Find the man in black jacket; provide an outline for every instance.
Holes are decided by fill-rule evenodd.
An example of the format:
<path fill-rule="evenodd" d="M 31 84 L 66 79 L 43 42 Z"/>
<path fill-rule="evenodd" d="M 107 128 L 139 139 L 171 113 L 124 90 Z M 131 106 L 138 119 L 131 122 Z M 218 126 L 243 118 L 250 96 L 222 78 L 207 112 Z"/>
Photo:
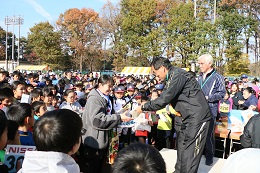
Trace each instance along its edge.
<path fill-rule="evenodd" d="M 260 148 L 260 125 L 259 127 L 260 121 L 260 114 L 259 114 L 251 117 L 244 128 L 243 134 L 240 136 L 240 140 L 241 144 L 244 148 Z"/>
<path fill-rule="evenodd" d="M 175 166 L 175 173 L 190 173 L 197 172 L 199 164 L 202 154 L 205 143 L 209 125 L 209 121 L 212 116 L 208 105 L 204 95 L 198 83 L 194 77 L 189 73 L 177 67 L 173 67 L 168 59 L 161 57 L 154 58 L 151 64 L 151 69 L 155 75 L 166 82 L 165 87 L 161 95 L 157 99 L 146 102 L 143 106 L 138 107 L 137 112 L 148 111 L 153 111 L 158 110 L 164 108 L 167 104 L 171 104 L 176 111 L 175 124 L 175 128 L 177 132 L 177 162 Z"/>

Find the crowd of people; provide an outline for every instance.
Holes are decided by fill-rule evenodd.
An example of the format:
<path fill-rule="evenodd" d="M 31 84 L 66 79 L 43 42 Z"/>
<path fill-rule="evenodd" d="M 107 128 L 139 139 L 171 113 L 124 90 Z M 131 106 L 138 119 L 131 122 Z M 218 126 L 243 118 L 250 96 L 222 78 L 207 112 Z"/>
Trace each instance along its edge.
<path fill-rule="evenodd" d="M 177 149 L 178 154 L 175 172 L 197 172 L 199 163 L 204 150 L 207 165 L 212 165 L 215 149 L 214 129 L 216 121 L 227 116 L 231 109 L 259 111 L 259 80 L 248 81 L 248 75 L 242 75 L 240 79 L 230 81 L 218 73 L 213 67 L 213 58 L 207 54 L 198 58 L 201 73 L 197 75 L 192 72 L 187 72 L 170 64 L 169 60 L 161 57 L 155 58 L 151 64 L 151 70 L 155 77 L 148 75 L 129 75 L 125 76 L 121 74 L 94 76 L 91 72 L 84 75 L 78 72 L 68 71 L 58 75 L 51 71 L 31 73 L 16 71 L 10 73 L 4 70 L 0 70 L 0 162 L 4 163 L 5 145 L 19 145 L 36 146 L 37 151 L 27 151 L 22 165 L 17 164 L 16 169 L 20 172 L 36 172 L 43 169 L 58 170 L 55 172 L 81 172 L 96 173 L 104 171 L 121 172 L 127 168 L 131 173 L 150 169 L 149 165 L 158 172 L 166 172 L 165 163 L 158 151 L 164 148 Z M 259 148 L 260 142 L 250 146 L 249 133 L 244 133 L 242 144 L 246 147 Z M 2 163 L 0 167 L 0 172 L 8 172 L 8 167 Z M 142 163 L 143 154 L 150 159 L 150 163 Z M 114 165 L 110 171 L 110 164 Z M 129 126 L 123 124 L 129 122 Z M 249 123 L 255 122 L 252 119 Z"/>

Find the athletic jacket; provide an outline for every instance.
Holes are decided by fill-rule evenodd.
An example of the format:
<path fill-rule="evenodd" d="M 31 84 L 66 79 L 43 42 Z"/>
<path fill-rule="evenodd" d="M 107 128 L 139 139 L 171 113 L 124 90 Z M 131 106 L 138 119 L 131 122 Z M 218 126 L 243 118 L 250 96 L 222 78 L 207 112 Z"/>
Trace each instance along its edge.
<path fill-rule="evenodd" d="M 157 110 L 164 108 L 167 104 L 171 104 L 174 109 L 181 114 L 182 126 L 186 126 L 187 134 L 193 137 L 195 136 L 196 131 L 193 129 L 199 127 L 203 123 L 208 121 L 212 117 L 209 106 L 201 89 L 197 81 L 191 74 L 180 68 L 176 67 L 170 67 L 168 74 L 168 80 L 166 77 L 166 83 L 165 88 L 159 97 L 154 100 L 150 101 L 143 105 L 142 110 L 152 111 Z"/>
<path fill-rule="evenodd" d="M 207 100 L 212 113 L 215 117 L 217 116 L 218 108 L 218 104 L 220 99 L 224 98 L 226 91 L 225 87 L 224 80 L 223 76 L 218 73 L 214 68 L 209 74 L 208 73 L 206 77 L 203 81 L 203 76 L 202 72 L 198 78 L 198 82 L 205 96 L 208 96 L 208 100 Z"/>

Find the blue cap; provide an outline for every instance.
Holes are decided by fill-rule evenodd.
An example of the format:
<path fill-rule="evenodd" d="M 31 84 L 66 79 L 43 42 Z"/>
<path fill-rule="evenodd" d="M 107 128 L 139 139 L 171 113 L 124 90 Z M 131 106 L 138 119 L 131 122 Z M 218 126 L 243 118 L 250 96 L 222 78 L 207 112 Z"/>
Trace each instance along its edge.
<path fill-rule="evenodd" d="M 249 77 L 245 74 L 241 75 L 241 78 L 247 78 Z"/>
<path fill-rule="evenodd" d="M 123 86 L 117 86 L 114 90 L 114 92 L 125 92 L 125 90 Z"/>
<path fill-rule="evenodd" d="M 135 88 L 133 84 L 128 84 L 127 89 L 127 90 L 134 91 Z"/>
<path fill-rule="evenodd" d="M 156 87 L 155 88 L 158 90 L 163 90 L 164 86 L 163 84 L 158 84 L 154 86 Z"/>

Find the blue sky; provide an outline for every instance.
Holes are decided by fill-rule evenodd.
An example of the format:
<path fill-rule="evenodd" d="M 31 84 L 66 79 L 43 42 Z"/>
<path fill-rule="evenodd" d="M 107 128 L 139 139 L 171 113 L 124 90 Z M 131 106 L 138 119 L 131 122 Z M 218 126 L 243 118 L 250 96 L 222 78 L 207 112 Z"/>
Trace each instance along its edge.
<path fill-rule="evenodd" d="M 15 15 L 16 16 L 21 15 L 24 19 L 24 23 L 21 27 L 21 36 L 27 37 L 27 33 L 29 32 L 29 28 L 33 27 L 36 23 L 49 21 L 51 24 L 55 24 L 60 14 L 71 8 L 93 8 L 96 12 L 100 12 L 100 11 L 103 6 L 108 0 L 2 0 L 0 7 L 0 26 L 6 31 L 5 18 L 6 16 L 10 17 Z M 14 32 L 18 36 L 18 26 L 16 26 Z M 115 3 L 119 2 L 119 0 L 110 0 L 110 2 Z M 8 31 L 12 31 L 12 27 L 9 27 Z"/>

